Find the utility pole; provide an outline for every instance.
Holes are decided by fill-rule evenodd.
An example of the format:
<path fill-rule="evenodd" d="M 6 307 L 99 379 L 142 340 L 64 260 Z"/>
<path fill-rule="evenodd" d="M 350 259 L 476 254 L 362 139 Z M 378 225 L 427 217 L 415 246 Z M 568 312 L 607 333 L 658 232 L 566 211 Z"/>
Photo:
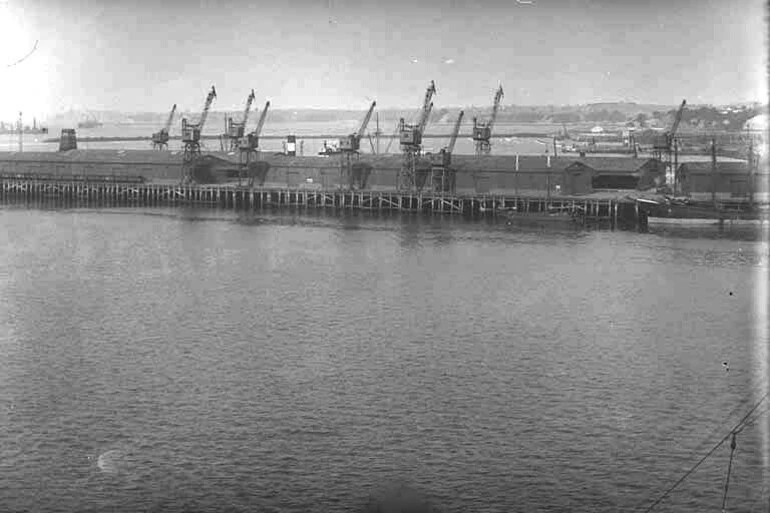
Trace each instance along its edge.
<path fill-rule="evenodd" d="M 715 136 L 712 140 L 711 148 L 712 166 L 712 202 L 714 210 L 718 209 L 717 208 L 716 190 L 717 188 L 717 169 L 716 146 L 716 139 Z"/>
<path fill-rule="evenodd" d="M 23 152 L 23 129 L 22 112 L 19 112 L 19 117 L 17 127 L 18 131 L 18 135 L 19 153 Z"/>
<path fill-rule="evenodd" d="M 678 173 L 678 158 L 679 140 L 675 138 L 672 142 L 674 151 L 673 174 L 673 192 L 676 197 L 678 186 L 677 188 L 678 182 L 677 177 Z"/>
<path fill-rule="evenodd" d="M 747 133 L 749 138 L 748 143 L 748 156 L 749 176 L 748 178 L 749 182 L 748 186 L 749 202 L 749 208 L 753 211 L 755 181 L 756 177 L 756 162 L 754 151 L 754 143 L 752 135 L 747 128 Z"/>

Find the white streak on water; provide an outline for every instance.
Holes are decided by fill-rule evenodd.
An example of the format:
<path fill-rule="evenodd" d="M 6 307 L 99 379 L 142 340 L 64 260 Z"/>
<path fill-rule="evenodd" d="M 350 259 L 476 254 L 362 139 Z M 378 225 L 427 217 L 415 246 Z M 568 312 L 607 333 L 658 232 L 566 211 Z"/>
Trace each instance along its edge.
<path fill-rule="evenodd" d="M 122 455 L 121 451 L 117 450 L 109 450 L 100 455 L 97 460 L 97 465 L 99 469 L 103 472 L 108 473 L 117 473 L 118 469 L 117 465 L 117 461 Z"/>

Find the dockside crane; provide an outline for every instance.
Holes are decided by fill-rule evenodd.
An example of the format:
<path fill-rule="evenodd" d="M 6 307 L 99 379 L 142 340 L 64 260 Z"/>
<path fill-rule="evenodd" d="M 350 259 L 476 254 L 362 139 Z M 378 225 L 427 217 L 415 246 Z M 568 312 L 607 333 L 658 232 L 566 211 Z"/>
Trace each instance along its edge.
<path fill-rule="evenodd" d="M 167 149 L 168 145 L 170 129 L 173 121 L 173 118 L 176 112 L 177 106 L 178 105 L 174 104 L 163 128 L 158 132 L 152 134 L 152 139 L 153 149 L 160 150 Z"/>
<path fill-rule="evenodd" d="M 182 183 L 191 183 L 195 181 L 194 174 L 197 163 L 201 156 L 200 147 L 201 134 L 204 126 L 211 106 L 216 96 L 216 91 L 213 85 L 206 98 L 200 119 L 196 124 L 188 122 L 186 118 L 182 118 L 182 142 L 184 151 L 183 162 Z"/>
<path fill-rule="evenodd" d="M 371 119 L 374 110 L 376 106 L 376 101 L 372 101 L 371 105 L 364 118 L 357 132 L 349 135 L 339 140 L 339 145 L 341 160 L 340 164 L 341 168 L 341 184 L 347 184 L 351 191 L 354 187 L 356 181 L 360 189 L 363 185 L 361 176 L 357 176 L 354 172 L 354 162 L 358 160 L 361 140 Z"/>
<path fill-rule="evenodd" d="M 444 147 L 436 154 L 432 155 L 431 164 L 431 188 L 436 192 L 454 192 L 456 179 L 455 171 L 451 167 L 451 159 L 464 115 L 464 111 L 461 110 L 453 129 L 448 146 Z"/>
<path fill-rule="evenodd" d="M 489 121 L 483 122 L 474 117 L 473 122 L 473 129 L 472 136 L 475 146 L 477 156 L 483 155 L 487 155 L 491 153 L 491 137 L 494 124 L 501 105 L 501 101 L 504 96 L 502 85 L 500 85 L 497 90 L 494 97 L 492 113 Z"/>
<path fill-rule="evenodd" d="M 233 117 L 229 116 L 225 117 L 225 132 L 222 137 L 222 148 L 226 151 L 234 151 L 239 148 L 241 139 L 245 136 L 245 129 L 248 122 L 251 106 L 255 98 L 254 90 L 252 89 L 247 99 L 241 122 L 236 122 Z"/>
<path fill-rule="evenodd" d="M 676 187 L 674 175 L 678 164 L 678 141 L 676 138 L 677 131 L 682 119 L 687 100 L 683 100 L 675 115 L 671 128 L 661 136 L 655 138 L 653 145 L 653 158 L 660 160 L 664 163 L 667 183 Z"/>
<path fill-rule="evenodd" d="M 406 124 L 404 118 L 400 118 L 399 123 L 399 138 L 402 151 L 402 162 L 397 181 L 397 189 L 403 191 L 415 191 L 420 188 L 416 176 L 417 161 L 422 149 L 422 137 L 430 115 L 433 105 L 432 98 L 436 93 L 436 89 L 434 81 L 432 81 L 427 89 L 417 125 Z"/>
<path fill-rule="evenodd" d="M 266 101 L 265 105 L 261 113 L 255 130 L 238 139 L 239 159 L 239 187 L 241 184 L 241 180 L 248 176 L 248 187 L 254 187 L 255 175 L 259 174 L 260 184 L 263 184 L 269 167 L 268 163 L 259 160 L 259 138 L 265 123 L 268 110 L 270 106 L 270 101 Z"/>

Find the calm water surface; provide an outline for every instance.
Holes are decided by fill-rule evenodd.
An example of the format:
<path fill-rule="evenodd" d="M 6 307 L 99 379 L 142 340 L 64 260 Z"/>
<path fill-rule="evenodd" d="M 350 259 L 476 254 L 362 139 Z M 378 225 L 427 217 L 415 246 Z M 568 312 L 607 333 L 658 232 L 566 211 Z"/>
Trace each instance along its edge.
<path fill-rule="evenodd" d="M 0 214 L 0 511 L 352 511 L 385 480 L 403 479 L 423 490 L 448 511 L 553 511 L 629 512 L 649 504 L 722 438 L 767 388 L 767 333 L 757 328 L 765 315 L 754 300 L 766 284 L 767 251 L 749 234 L 713 237 L 672 232 L 646 234 L 509 227 L 451 219 L 340 217 L 317 215 L 239 215 L 231 212 L 172 210 L 46 210 L 5 207 Z M 728 502 L 729 511 L 768 511 L 768 416 L 765 412 L 738 435 Z M 657 508 L 664 511 L 719 511 L 730 450 L 725 444 Z"/>

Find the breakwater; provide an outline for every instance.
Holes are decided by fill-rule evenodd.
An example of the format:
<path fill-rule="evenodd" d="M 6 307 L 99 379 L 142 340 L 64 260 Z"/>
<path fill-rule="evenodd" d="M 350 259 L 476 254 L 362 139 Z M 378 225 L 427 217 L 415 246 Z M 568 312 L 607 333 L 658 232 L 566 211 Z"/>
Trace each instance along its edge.
<path fill-rule="evenodd" d="M 401 212 L 431 214 L 448 214 L 476 217 L 515 213 L 522 216 L 533 215 L 549 216 L 549 212 L 561 210 L 581 211 L 580 222 L 602 224 L 612 228 L 635 226 L 641 222 L 636 202 L 614 198 L 606 198 L 527 196 L 508 194 L 448 194 L 368 190 L 356 190 L 311 188 L 265 187 L 247 188 L 234 185 L 182 185 L 166 183 L 144 183 L 140 180 L 117 181 L 113 179 L 101 181 L 69 180 L 39 180 L 32 177 L 0 176 L 0 202 L 25 202 L 55 206 L 148 207 L 171 206 L 196 206 L 240 210 L 281 209 L 307 209 L 358 210 L 380 212 Z"/>

